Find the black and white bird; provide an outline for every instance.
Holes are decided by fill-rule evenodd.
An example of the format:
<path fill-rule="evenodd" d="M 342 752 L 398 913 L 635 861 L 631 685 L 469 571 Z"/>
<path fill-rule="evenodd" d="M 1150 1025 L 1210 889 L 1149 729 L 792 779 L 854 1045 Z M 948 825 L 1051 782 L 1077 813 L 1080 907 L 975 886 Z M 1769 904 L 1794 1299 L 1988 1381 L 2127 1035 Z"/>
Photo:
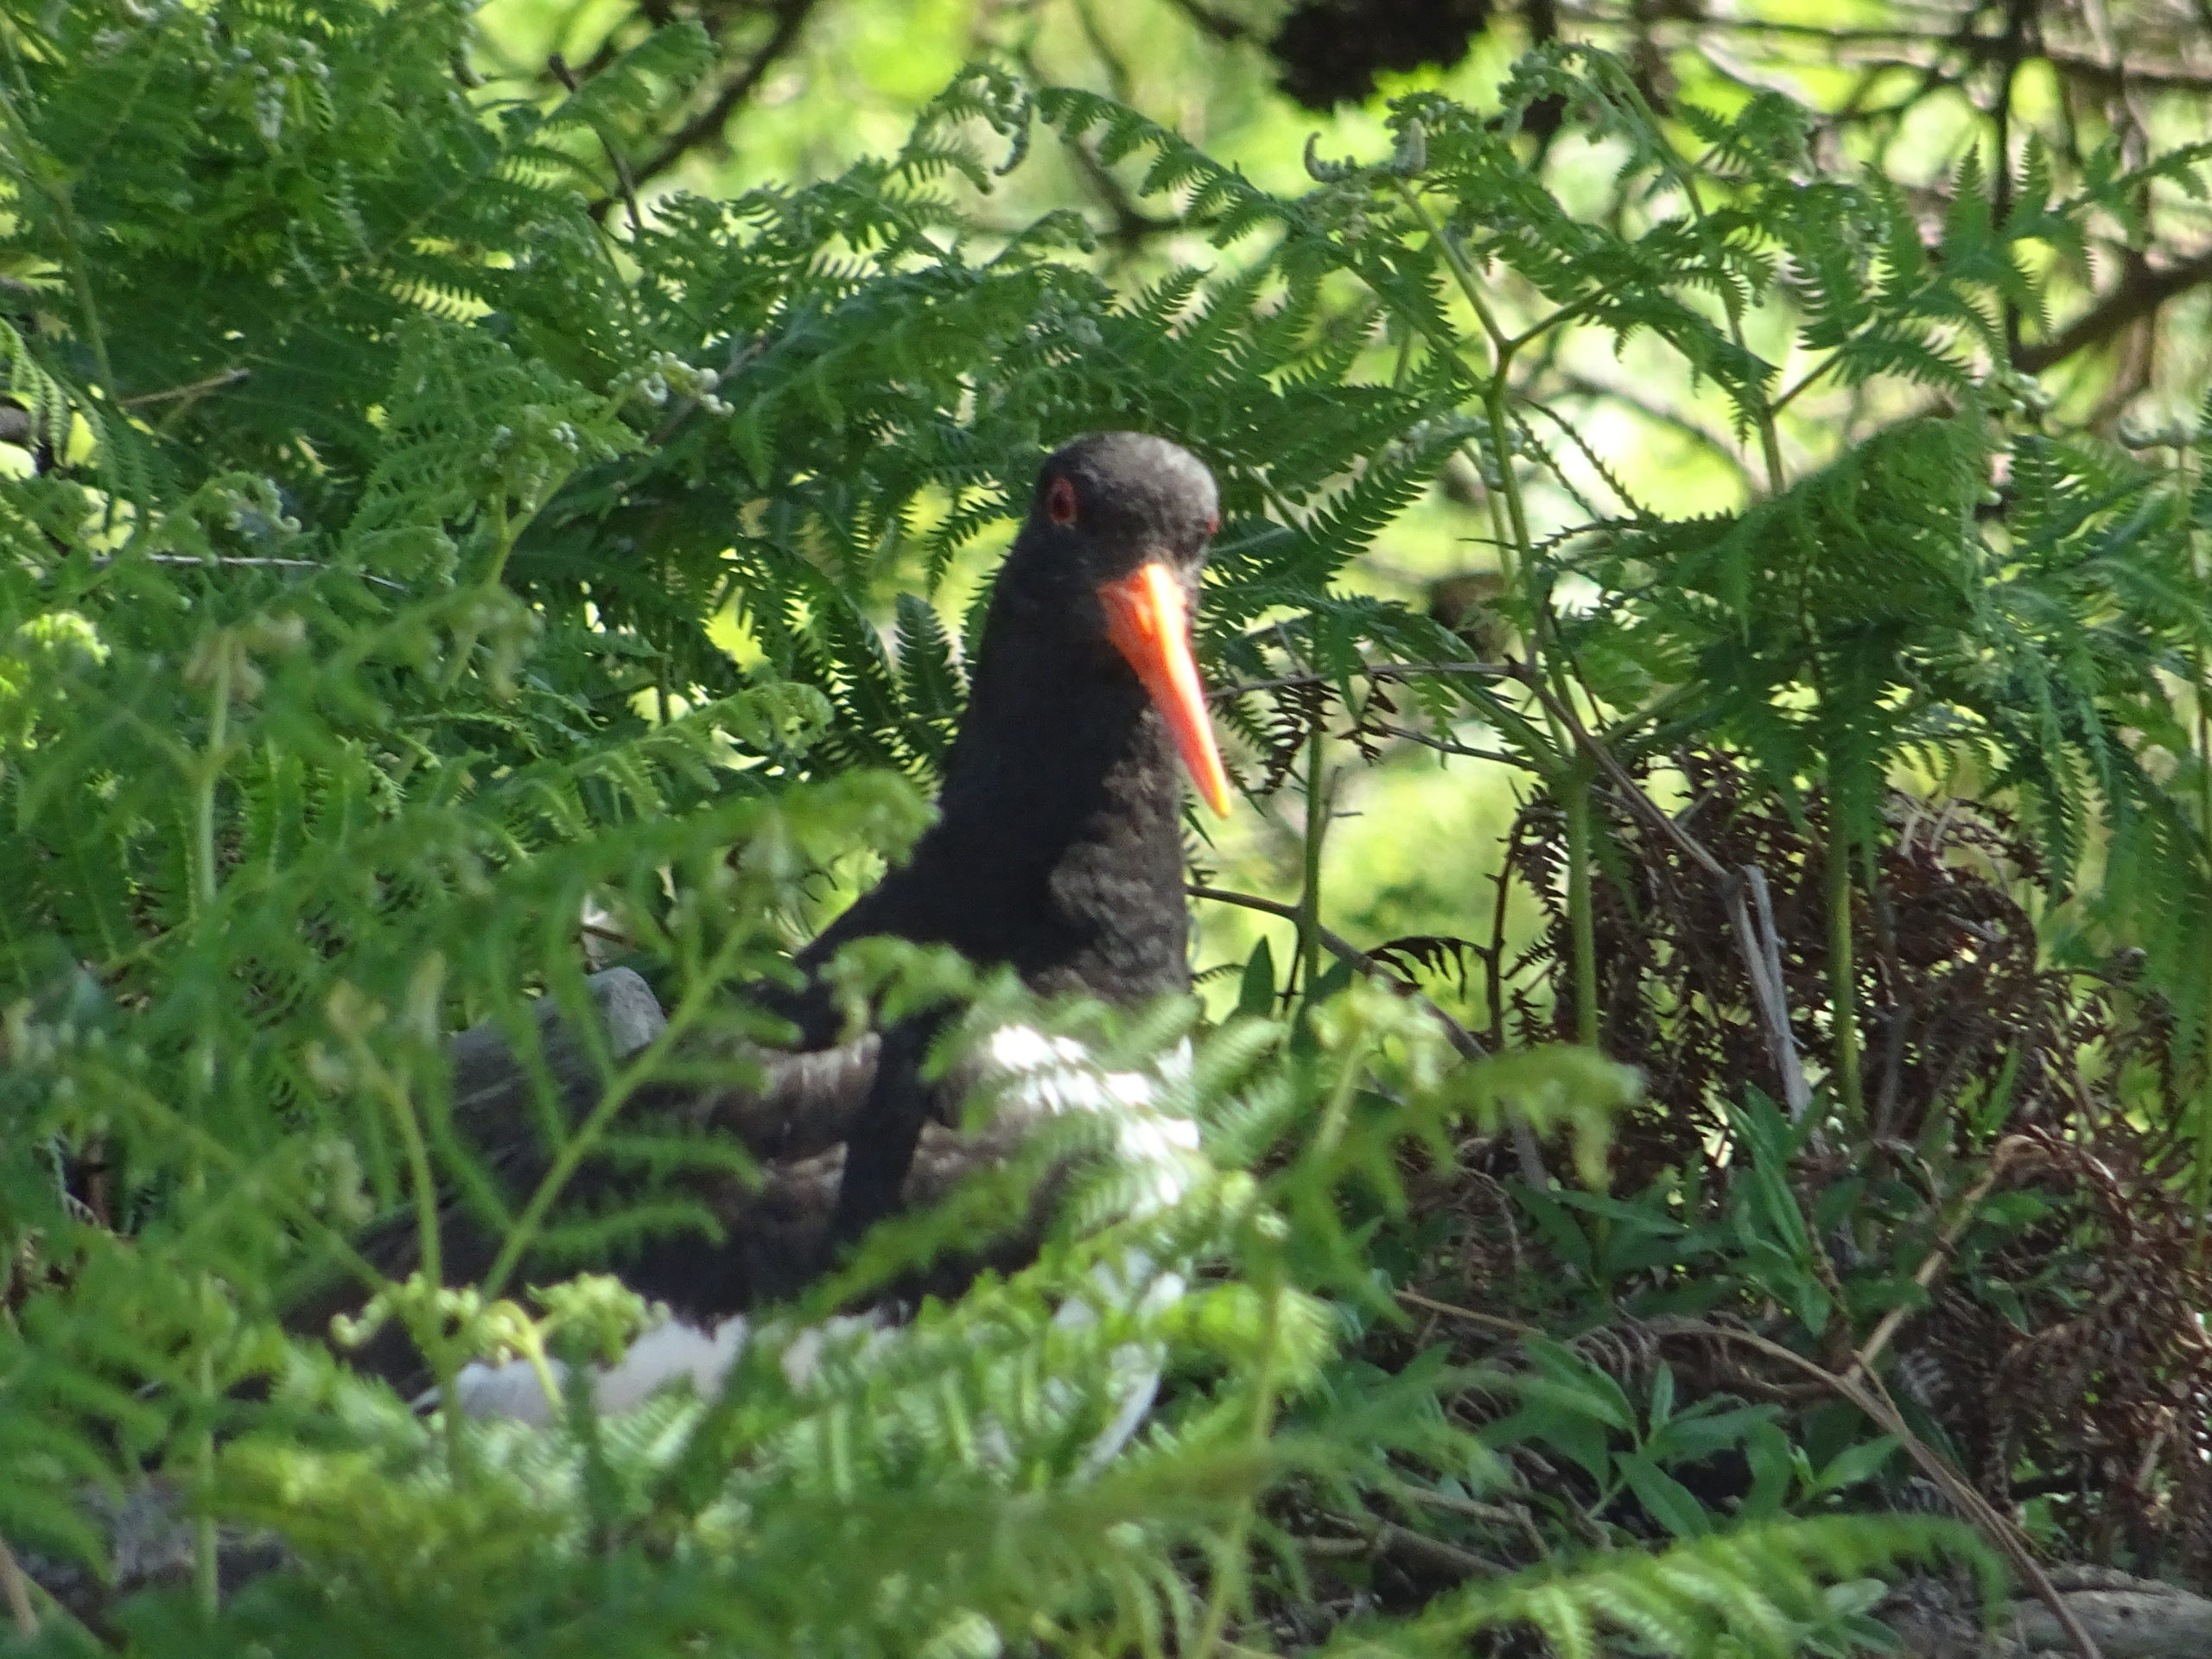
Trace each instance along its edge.
<path fill-rule="evenodd" d="M 1203 1167 L 1174 1056 L 1146 1071 L 1108 1070 L 1074 1043 L 1019 1024 L 985 1033 L 957 1078 L 931 1085 L 921 1065 L 936 1023 L 915 1019 L 851 1040 L 821 969 L 842 945 L 869 936 L 951 946 L 977 965 L 1010 967 L 1032 990 L 1132 1006 L 1191 986 L 1181 824 L 1185 778 L 1216 813 L 1227 812 L 1229 792 L 1191 646 L 1191 624 L 1209 540 L 1219 524 L 1217 488 L 1205 466 L 1178 445 L 1143 434 L 1109 431 L 1075 440 L 1044 461 L 1027 518 L 997 578 L 970 678 L 970 699 L 946 766 L 936 820 L 906 864 L 893 869 L 798 956 L 801 988 L 759 994 L 797 1033 L 787 1050 L 764 1057 L 759 1088 L 692 1102 L 695 1122 L 741 1125 L 749 1145 L 802 1156 L 839 1137 L 846 1150 L 830 1235 L 843 1243 L 896 1208 L 925 1122 L 950 1117 L 960 1093 L 979 1088 L 998 1099 L 1002 1122 L 1090 1112 L 1103 1132 L 1096 1141 L 1133 1176 L 1139 1207 L 1172 1204 Z M 650 1332 L 593 1384 L 604 1409 L 620 1409 L 677 1374 L 709 1389 L 759 1331 L 739 1305 L 749 1294 L 695 1243 L 645 1249 L 622 1276 L 682 1317 Z M 471 1414 L 534 1416 L 552 1409 L 532 1370 L 471 1366 L 456 1390 Z M 1176 1269 L 1131 1253 L 1092 1274 L 1099 1298 L 1172 1299 L 1182 1287 Z M 1128 1358 L 1125 1439 L 1150 1399 L 1151 1360 Z M 897 1338 L 868 1320 L 842 1327 L 844 1340 L 883 1344 Z M 1080 1297 L 1061 1308 L 1063 1321 L 1093 1317 Z"/>

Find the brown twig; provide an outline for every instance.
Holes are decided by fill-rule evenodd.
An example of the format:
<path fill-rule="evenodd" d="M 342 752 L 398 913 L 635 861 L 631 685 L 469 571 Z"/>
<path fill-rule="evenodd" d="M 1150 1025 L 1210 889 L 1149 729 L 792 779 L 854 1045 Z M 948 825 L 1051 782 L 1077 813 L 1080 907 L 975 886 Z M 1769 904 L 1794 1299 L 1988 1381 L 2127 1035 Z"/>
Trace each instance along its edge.
<path fill-rule="evenodd" d="M 2212 282 L 2212 251 L 2160 269 L 2139 259 L 2131 261 L 2126 275 L 2115 289 L 2048 341 L 2022 346 L 2014 357 L 2017 366 L 2025 372 L 2039 372 L 2082 351 L 2100 346 L 2180 296 Z"/>
<path fill-rule="evenodd" d="M 1353 1516 L 1331 1512 L 1328 1518 L 1363 1532 L 1372 1552 L 1414 1557 L 1459 1579 L 1501 1576 L 1511 1569 L 1460 1548 L 1373 1516 Z M 1312 1540 L 1316 1544 L 1332 1541 Z"/>
<path fill-rule="evenodd" d="M 1182 219 L 1147 214 L 1090 144 L 1079 143 L 1070 145 L 1068 150 L 1093 191 L 1115 222 L 1109 236 L 1123 248 L 1134 251 L 1149 238 L 1181 228 Z"/>
<path fill-rule="evenodd" d="M 1522 757 L 1503 751 L 1482 749 L 1383 722 L 1374 722 L 1365 728 L 1380 735 L 1408 741 L 1447 754 L 1484 760 L 1530 770 L 1530 763 Z"/>
<path fill-rule="evenodd" d="M 1438 1491 L 1403 1481 L 1389 1488 L 1393 1494 L 1408 1502 L 1495 1525 L 1512 1526 L 1519 1530 L 1539 1558 L 1549 1558 L 1550 1548 L 1526 1508 L 1521 1505 L 1490 1503 Z"/>
<path fill-rule="evenodd" d="M 1740 940 L 1745 941 L 1745 959 L 1760 1007 L 1762 1024 L 1770 1058 L 1781 1079 L 1791 1122 L 1800 1121 L 1810 1106 L 1810 1092 L 1789 1019 L 1779 946 L 1779 935 L 1764 871 L 1756 865 L 1745 865 L 1739 873 L 1740 880 L 1724 889 L 1732 924 Z M 1747 887 L 1756 904 L 1758 927 L 1754 932 L 1751 918 L 1745 912 L 1744 893 Z"/>
<path fill-rule="evenodd" d="M 136 408 L 165 401 L 190 397 L 232 385 L 250 377 L 251 371 L 244 367 L 234 367 L 197 381 L 166 390 L 134 395 L 117 400 L 121 408 Z"/>
<path fill-rule="evenodd" d="M 1880 1384 L 1870 1376 L 1866 1382 L 1834 1373 L 1789 1349 L 1753 1333 L 1696 1319 L 1663 1319 L 1652 1321 L 1656 1332 L 1737 1343 L 1800 1370 L 1847 1400 L 1897 1440 L 1928 1478 L 1940 1488 L 1960 1511 L 1993 1541 L 2050 1611 L 2084 1659 L 2102 1659 L 2099 1646 L 2039 1566 L 2020 1530 L 1994 1509 L 1936 1450 L 1914 1434 L 1891 1402 L 1874 1391 Z"/>

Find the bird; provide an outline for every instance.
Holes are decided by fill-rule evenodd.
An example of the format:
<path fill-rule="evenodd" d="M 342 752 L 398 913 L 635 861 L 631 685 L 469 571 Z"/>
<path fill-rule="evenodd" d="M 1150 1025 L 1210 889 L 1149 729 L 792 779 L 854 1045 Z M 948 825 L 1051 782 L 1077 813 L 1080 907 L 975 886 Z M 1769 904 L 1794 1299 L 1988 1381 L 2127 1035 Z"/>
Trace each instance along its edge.
<path fill-rule="evenodd" d="M 970 698 L 948 757 L 935 820 L 912 854 L 798 955 L 805 989 L 777 1007 L 798 1027 L 803 1049 L 825 1049 L 841 1023 L 819 969 L 846 943 L 879 935 L 952 947 L 977 966 L 1009 966 L 1040 995 L 1075 993 L 1126 1005 L 1191 987 L 1181 823 L 1184 776 L 1217 816 L 1229 812 L 1229 789 L 1191 645 L 1191 620 L 1210 541 L 1219 525 L 1218 490 L 1208 468 L 1186 449 L 1157 435 L 1117 430 L 1084 436 L 1053 452 L 1041 467 L 1028 515 L 997 577 L 970 678 Z M 866 1096 L 850 1130 L 832 1236 L 848 1240 L 893 1208 L 931 1103 L 918 1064 L 933 1026 L 919 1020 L 881 1034 Z"/>
<path fill-rule="evenodd" d="M 932 1084 L 924 1056 L 950 1014 L 930 1013 L 853 1035 L 824 969 L 845 944 L 872 937 L 950 947 L 979 967 L 1010 969 L 1032 992 L 1131 1006 L 1191 988 L 1182 830 L 1185 782 L 1216 815 L 1227 815 L 1230 792 L 1192 646 L 1192 625 L 1210 543 L 1220 526 L 1218 489 L 1206 465 L 1181 446 L 1150 434 L 1108 430 L 1073 439 L 1043 460 L 1022 524 L 997 575 L 969 674 L 969 698 L 945 761 L 934 819 L 912 852 L 794 957 L 795 983 L 749 987 L 744 999 L 785 1021 L 789 1038 L 777 1047 L 747 1049 L 754 1079 L 721 1089 L 671 1082 L 641 1090 L 638 1105 L 697 1131 L 734 1134 L 763 1162 L 796 1164 L 843 1143 L 843 1160 L 826 1237 L 791 1249 L 734 1236 L 721 1249 L 671 1236 L 637 1245 L 619 1268 L 626 1282 L 700 1332 L 802 1285 L 899 1204 L 926 1121 L 947 1118 L 968 1090 L 1038 1071 L 1007 1059 L 1020 1033 L 995 1036 L 967 1070 Z M 1129 1093 L 1113 1083 L 1068 1084 L 1083 1062 L 1054 1049 L 1052 1111 L 1080 1096 L 1112 1101 Z M 1180 1154 L 1183 1131 L 1148 1104 L 1132 1144 Z M 526 1182 L 543 1162 L 526 1151 L 505 1160 Z M 465 1273 L 477 1250 L 448 1247 L 446 1263 Z M 518 1124 L 490 1129 L 478 1139 L 531 1139 Z"/>

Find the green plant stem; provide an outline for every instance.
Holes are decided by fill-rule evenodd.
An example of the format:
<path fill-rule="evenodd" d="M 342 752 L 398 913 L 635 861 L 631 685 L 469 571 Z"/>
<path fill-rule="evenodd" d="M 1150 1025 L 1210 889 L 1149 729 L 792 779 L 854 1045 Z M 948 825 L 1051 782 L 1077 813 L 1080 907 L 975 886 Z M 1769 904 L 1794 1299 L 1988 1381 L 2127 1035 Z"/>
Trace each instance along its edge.
<path fill-rule="evenodd" d="M 425 1136 L 408 1095 L 397 1078 L 379 1071 L 379 1087 L 402 1142 L 409 1166 L 416 1217 L 420 1269 L 432 1285 L 442 1282 L 442 1265 L 435 1172 Z"/>
<path fill-rule="evenodd" d="M 1262 1334 L 1247 1427 L 1248 1441 L 1255 1467 L 1263 1465 L 1274 1424 L 1285 1280 L 1279 1247 L 1272 1242 L 1254 1279 L 1263 1300 Z M 1198 1640 L 1191 1650 L 1194 1659 L 1208 1659 L 1219 1651 L 1231 1603 L 1243 1599 L 1245 1565 L 1256 1500 L 1244 1498 L 1229 1530 Z M 1300 1157 L 1302 1165 L 1325 1167 L 1341 1141 L 1364 1068 L 1369 1039 L 1357 1036 L 1342 1056 L 1325 1106 Z"/>
<path fill-rule="evenodd" d="M 212 911 L 218 895 L 216 836 L 216 794 L 225 765 L 228 713 L 232 678 L 230 649 L 219 645 L 215 658 L 207 741 L 193 779 L 194 814 L 192 912 L 196 919 Z"/>
<path fill-rule="evenodd" d="M 1770 402 L 1770 410 L 1777 415 L 1789 405 L 1796 398 L 1815 385 L 1843 360 L 1839 353 L 1806 372 L 1792 385 Z"/>
<path fill-rule="evenodd" d="M 402 1142 L 409 1166 L 416 1222 L 419 1269 L 426 1284 L 434 1291 L 444 1282 L 435 1176 L 426 1139 L 410 1099 L 397 1078 L 378 1067 L 378 1084 Z M 458 1371 L 445 1332 L 433 1325 L 411 1332 L 432 1371 L 441 1403 L 440 1418 L 445 1435 L 449 1466 L 458 1474 L 467 1457 L 461 1415 L 454 1394 Z"/>
<path fill-rule="evenodd" d="M 1857 1016 L 1855 957 L 1852 914 L 1851 845 L 1839 820 L 1840 808 L 1832 803 L 1826 861 L 1826 900 L 1828 911 L 1828 968 L 1837 1094 L 1853 1122 L 1863 1122 L 1865 1110 Z"/>
<path fill-rule="evenodd" d="M 1348 1052 L 1343 1054 L 1326 1104 L 1306 1148 L 1306 1156 L 1309 1161 L 1324 1162 L 1335 1153 L 1348 1122 L 1369 1048 L 1368 1039 L 1357 1036 Z"/>
<path fill-rule="evenodd" d="M 1489 307 L 1472 265 L 1444 226 L 1403 180 L 1392 180 L 1393 188 L 1431 236 L 1491 343 L 1491 362 L 1481 392 L 1497 474 L 1495 486 L 1485 477 L 1496 528 L 1497 502 L 1502 499 L 1509 534 L 1499 537 L 1501 574 L 1510 590 L 1518 590 L 1528 624 L 1527 645 L 1535 674 L 1552 681 L 1562 698 L 1569 694 L 1568 682 L 1552 658 L 1546 596 L 1537 589 L 1538 568 L 1528 514 L 1513 466 L 1513 431 L 1508 402 L 1510 370 L 1516 352 L 1536 334 L 1507 337 Z M 1569 901 L 1578 1039 L 1594 1047 L 1599 1039 L 1588 792 L 1592 777 L 1586 758 L 1570 762 L 1560 785 L 1567 817 Z M 1553 754 L 1565 757 L 1570 747 L 1568 737 L 1548 708 Z M 1778 469 L 1779 455 L 1770 437 L 1770 459 Z M 1561 321 L 1572 314 L 1570 307 L 1556 314 Z M 1771 434 L 1770 419 L 1762 428 Z"/>
<path fill-rule="evenodd" d="M 521 533 L 534 515 L 527 511 L 519 515 L 511 514 L 503 494 L 495 495 L 493 504 L 495 532 L 494 552 L 480 584 L 486 591 L 496 590 L 502 579 L 505 567 Z"/>
<path fill-rule="evenodd" d="M 1502 578 L 1508 591 L 1519 593 L 1521 607 L 1528 619 L 1527 641 L 1531 659 L 1548 677 L 1558 677 L 1549 661 L 1545 595 L 1537 590 L 1537 563 L 1527 511 L 1512 463 L 1513 441 L 1508 400 L 1510 367 L 1519 347 L 1538 337 L 1539 329 L 1514 337 L 1506 336 L 1485 300 L 1477 271 L 1443 225 L 1403 180 L 1392 180 L 1392 188 L 1430 235 L 1481 326 L 1491 346 L 1491 365 L 1482 381 L 1482 397 L 1497 477 L 1484 476 Z M 1552 755 L 1563 757 L 1568 747 L 1565 734 L 1551 718 Z M 1554 315 L 1562 321 L 1572 313 L 1569 307 Z M 1498 522 L 1502 501 L 1505 523 Z"/>
<path fill-rule="evenodd" d="M 493 550 L 485 572 L 477 586 L 487 601 L 500 593 L 504 570 L 519 538 L 537 516 L 537 507 L 532 505 L 518 513 L 511 513 L 504 493 L 494 494 L 491 507 L 493 524 Z M 442 682 L 445 690 L 452 690 L 466 671 L 480 634 L 474 623 L 469 624 L 465 638 L 457 639 L 453 656 L 447 665 Z M 549 483 L 539 500 L 549 499 L 566 479 Z"/>
<path fill-rule="evenodd" d="M 194 1516 L 193 1527 L 194 1584 L 196 1597 L 203 1611 L 212 1616 L 220 1609 L 219 1540 L 214 1517 L 204 1510 Z M 203 1486 L 212 1484 L 214 1475 L 215 1444 L 213 1421 L 216 1394 L 213 1349 L 203 1344 L 196 1358 L 201 1409 L 208 1414 L 208 1424 L 194 1448 L 194 1461 L 197 1464 Z"/>
<path fill-rule="evenodd" d="M 1477 272 L 1445 227 L 1403 180 L 1393 180 L 1394 189 L 1430 235 L 1489 339 L 1492 360 L 1483 386 L 1483 401 L 1497 476 L 1494 488 L 1485 478 L 1496 527 L 1497 502 L 1502 499 L 1510 534 L 1499 537 L 1501 574 L 1510 590 L 1518 590 L 1528 624 L 1528 648 L 1535 673 L 1554 681 L 1562 696 L 1567 694 L 1567 682 L 1551 658 L 1547 597 L 1537 590 L 1538 569 L 1527 511 L 1513 467 L 1513 432 L 1508 402 L 1510 370 L 1516 351 L 1536 335 L 1535 332 L 1510 338 L 1503 332 L 1483 295 Z M 1568 834 L 1568 895 L 1578 1040 L 1594 1048 L 1599 1040 L 1589 798 L 1592 773 L 1586 758 L 1579 757 L 1567 766 L 1560 783 Z M 1554 756 L 1568 753 L 1569 739 L 1548 709 Z M 1779 477 L 1779 452 L 1773 441 L 1771 420 L 1762 418 L 1773 476 Z M 1563 322 L 1573 312 L 1569 307 L 1555 315 Z"/>
<path fill-rule="evenodd" d="M 1323 769 L 1325 734 L 1321 722 L 1316 720 L 1308 738 L 1303 863 L 1298 925 L 1301 992 L 1310 1002 L 1319 980 L 1324 947 L 1320 921 L 1322 855 L 1328 820 L 1328 781 Z"/>
<path fill-rule="evenodd" d="M 1519 594 L 1522 578 L 1522 565 L 1505 518 L 1501 490 L 1492 486 L 1487 474 L 1482 471 L 1479 455 L 1475 457 L 1478 474 L 1484 478 L 1484 497 L 1491 527 L 1492 542 L 1497 557 L 1502 587 L 1504 593 Z"/>
<path fill-rule="evenodd" d="M 1576 1041 L 1594 1048 L 1599 1042 L 1599 1000 L 1593 906 L 1591 797 L 1595 769 L 1586 755 L 1578 754 L 1566 771 L 1561 783 L 1567 841 L 1567 880 Z"/>
<path fill-rule="evenodd" d="M 1481 292 L 1480 283 L 1471 263 L 1420 197 L 1402 178 L 1389 179 L 1390 187 L 1429 233 L 1483 326 L 1493 350 L 1492 376 L 1502 376 L 1509 362 L 1515 342 L 1502 331 Z"/>
<path fill-rule="evenodd" d="M 1484 396 L 1485 414 L 1492 435 L 1492 446 L 1498 471 L 1498 486 L 1504 500 L 1512 534 L 1512 544 L 1519 561 L 1523 581 L 1533 585 L 1536 575 L 1533 538 L 1512 461 L 1513 437 L 1507 404 L 1504 372 L 1503 367 L 1486 389 Z M 1532 633 L 1541 634 L 1541 613 L 1535 602 L 1537 596 L 1532 590 L 1526 599 L 1530 607 Z"/>

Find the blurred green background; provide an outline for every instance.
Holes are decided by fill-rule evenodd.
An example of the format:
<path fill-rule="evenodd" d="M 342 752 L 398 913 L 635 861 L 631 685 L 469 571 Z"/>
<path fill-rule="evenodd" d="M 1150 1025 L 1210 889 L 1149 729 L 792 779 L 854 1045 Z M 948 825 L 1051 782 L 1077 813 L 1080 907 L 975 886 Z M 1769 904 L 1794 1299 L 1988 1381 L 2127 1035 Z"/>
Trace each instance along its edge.
<path fill-rule="evenodd" d="M 1588 41 L 1623 53 L 1655 107 L 1732 109 L 1768 89 L 1822 111 L 1821 146 L 1895 181 L 1923 220 L 1940 221 L 1957 170 L 2037 144 L 2076 169 L 2103 143 L 2128 156 L 2211 134 L 2212 11 L 2202 0 L 2015 0 L 2005 5 L 1833 0 L 486 0 L 475 68 L 499 94 L 545 103 L 662 25 L 696 19 L 717 42 L 716 73 L 607 139 L 594 183 L 608 216 L 643 212 L 673 190 L 717 195 L 820 180 L 900 143 L 917 111 L 970 60 L 1009 64 L 1030 84 L 1083 86 L 1133 105 L 1275 191 L 1306 188 L 1306 155 L 1375 156 L 1389 149 L 1384 105 L 1395 93 L 1435 86 L 1478 110 L 1497 108 L 1496 87 L 1531 42 Z M 2212 213 L 2177 191 L 2145 202 L 2142 224 L 2118 226 L 2081 270 L 2053 273 L 2069 315 L 2039 321 L 2018 361 L 2042 376 L 2055 424 L 2125 436 L 2168 427 L 2202 401 L 2212 359 Z M 1501 852 L 1525 776 L 1491 761 L 1400 741 L 1364 763 L 1346 745 L 1328 844 L 1323 921 L 1365 947 L 1402 935 L 1491 936 Z M 1738 506 L 1751 489 L 1751 458 L 1719 397 L 1693 385 L 1671 355 L 1579 337 L 1532 371 L 1531 389 L 1567 413 L 1615 476 L 1590 475 L 1586 501 L 1539 484 L 1530 499 L 1538 533 L 1586 520 L 1621 490 L 1671 515 Z M 1097 232 L 1096 265 L 1128 291 L 1183 266 L 1236 260 L 1177 225 L 1173 200 L 1142 195 L 1139 168 L 1041 144 L 987 197 L 963 196 L 978 223 L 1012 229 L 1055 208 L 1079 210 Z M 1487 511 L 1470 472 L 1448 474 L 1345 575 L 1347 585 L 1425 605 L 1458 626 L 1494 567 Z M 1205 861 L 1224 887 L 1294 898 L 1303 804 L 1293 787 L 1215 826 Z M 1782 433 L 1791 474 L 1814 467 L 1850 438 L 1925 406 L 1909 385 L 1829 394 L 1816 385 L 1790 404 Z M 1603 142 L 1539 135 L 1552 188 L 1592 217 L 1633 219 L 1640 205 L 1614 188 L 1618 156 Z M 1241 963 L 1263 932 L 1287 961 L 1292 929 L 1244 911 L 1198 906 L 1200 969 Z M 1003 545 L 1011 527 L 973 550 L 936 596 L 953 620 Z M 1472 1024 L 1491 1020 L 1478 989 L 1442 977 L 1431 988 Z M 1753 319 L 1750 344 L 1771 354 L 1789 336 Z M 1508 326 L 1534 296 L 1499 293 Z M 1388 374 L 1393 342 L 1376 339 L 1375 373 Z M 1531 918 L 1516 912 L 1507 936 L 1524 939 Z"/>

